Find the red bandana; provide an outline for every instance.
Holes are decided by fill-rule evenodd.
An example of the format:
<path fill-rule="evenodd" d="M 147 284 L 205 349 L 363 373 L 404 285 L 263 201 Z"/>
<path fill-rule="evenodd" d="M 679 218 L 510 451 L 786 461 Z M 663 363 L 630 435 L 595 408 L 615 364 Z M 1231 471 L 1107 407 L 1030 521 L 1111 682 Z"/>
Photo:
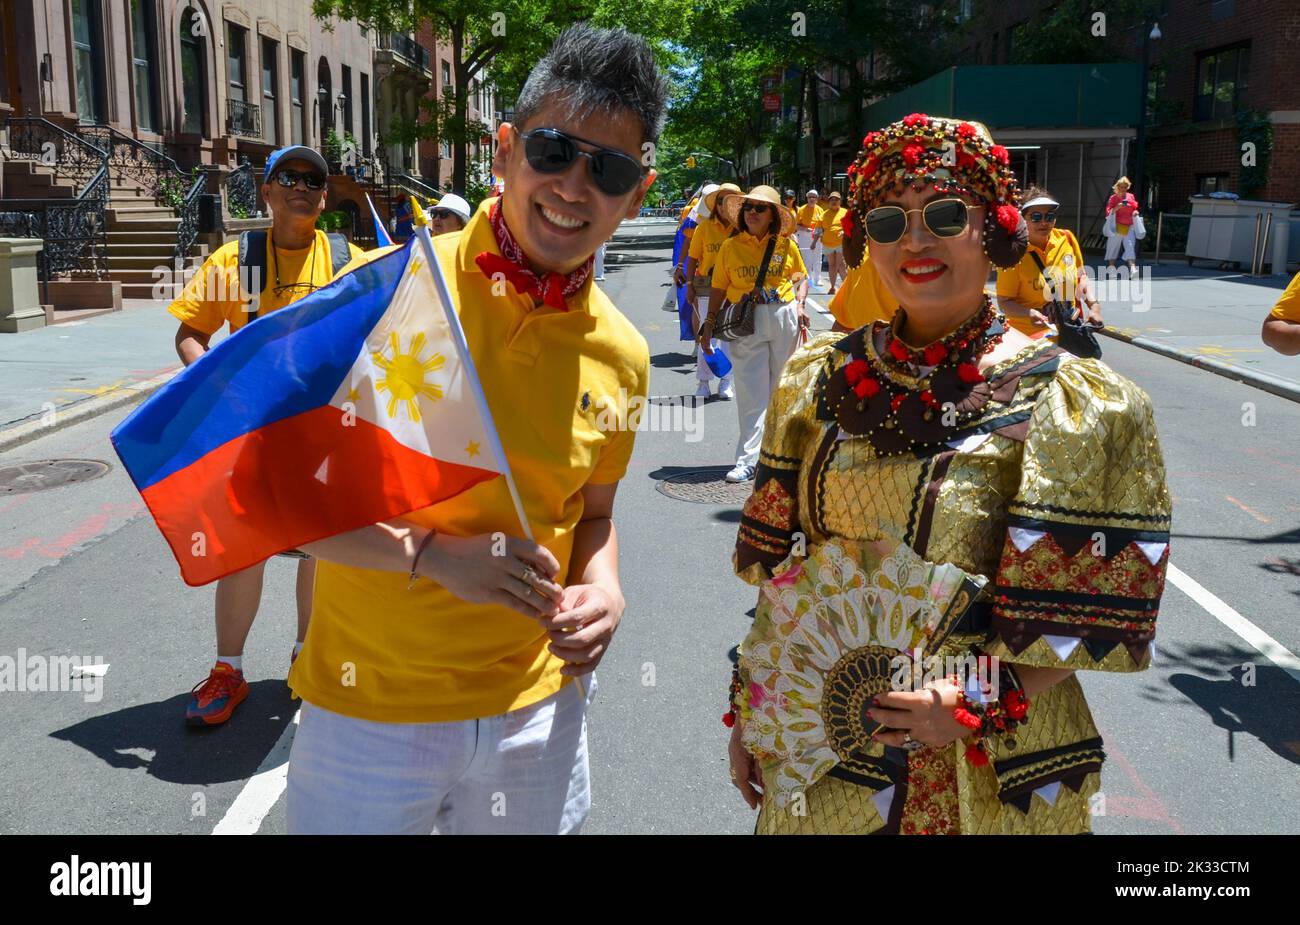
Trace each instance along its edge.
<path fill-rule="evenodd" d="M 568 311 L 566 299 L 574 295 L 588 279 L 594 262 L 594 255 L 589 257 L 581 266 L 566 275 L 551 271 L 541 278 L 529 269 L 526 257 L 505 223 L 500 199 L 490 208 L 489 217 L 501 254 L 483 251 L 474 258 L 477 266 L 489 278 L 500 272 L 519 294 L 540 298 L 545 305 L 563 311 Z"/>

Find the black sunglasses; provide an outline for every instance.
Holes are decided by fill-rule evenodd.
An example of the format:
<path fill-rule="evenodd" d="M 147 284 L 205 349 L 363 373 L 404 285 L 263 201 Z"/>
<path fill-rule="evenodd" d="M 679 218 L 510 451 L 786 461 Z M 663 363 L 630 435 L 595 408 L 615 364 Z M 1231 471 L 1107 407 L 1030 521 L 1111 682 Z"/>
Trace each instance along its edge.
<path fill-rule="evenodd" d="M 751 202 L 746 202 L 741 205 L 741 212 L 749 211 L 757 213 L 773 214 L 773 207 L 768 204 L 755 203 Z"/>
<path fill-rule="evenodd" d="M 1057 220 L 1058 210 L 1054 209 L 1046 212 L 1036 211 L 1026 213 L 1026 217 L 1029 221 L 1036 222 L 1048 222 L 1053 223 Z"/>
<path fill-rule="evenodd" d="M 294 188 L 301 179 L 309 190 L 318 191 L 324 188 L 326 184 L 326 177 L 318 172 L 301 172 L 285 168 L 277 173 L 271 178 L 282 187 L 289 189 Z"/>
<path fill-rule="evenodd" d="M 458 214 L 448 209 L 433 209 L 428 213 L 431 219 L 446 219 L 454 216 L 459 217 Z"/>
<path fill-rule="evenodd" d="M 626 154 L 550 128 L 540 128 L 519 135 L 525 141 L 524 152 L 529 165 L 540 173 L 562 173 L 580 156 L 588 159 L 591 175 L 597 187 L 606 195 L 615 196 L 623 195 L 634 189 L 644 175 L 640 163 Z M 599 149 L 594 152 L 581 151 L 577 146 L 577 142 L 595 146 Z"/>
<path fill-rule="evenodd" d="M 877 207 L 867 213 L 865 221 L 866 234 L 873 242 L 884 245 L 897 243 L 906 232 L 908 216 L 914 212 L 920 212 L 926 227 L 937 237 L 954 237 L 961 234 L 968 226 L 968 211 L 974 207 L 957 198 L 944 198 L 930 202 L 921 209 L 905 210 L 899 206 L 890 205 Z"/>

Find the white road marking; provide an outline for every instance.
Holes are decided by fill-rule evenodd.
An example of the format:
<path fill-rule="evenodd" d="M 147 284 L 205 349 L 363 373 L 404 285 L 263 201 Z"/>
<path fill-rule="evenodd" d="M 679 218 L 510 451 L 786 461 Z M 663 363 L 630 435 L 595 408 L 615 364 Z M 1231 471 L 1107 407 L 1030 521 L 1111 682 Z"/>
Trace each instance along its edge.
<path fill-rule="evenodd" d="M 257 833 L 263 821 L 287 786 L 288 761 L 291 746 L 301 713 L 295 710 L 293 721 L 286 726 L 276 743 L 253 775 L 246 783 L 222 819 L 213 830 L 212 835 L 248 835 Z"/>
<path fill-rule="evenodd" d="M 1222 600 L 1171 563 L 1166 570 L 1169 580 L 1204 609 L 1293 678 L 1300 684 L 1300 659 L 1274 639 Z"/>

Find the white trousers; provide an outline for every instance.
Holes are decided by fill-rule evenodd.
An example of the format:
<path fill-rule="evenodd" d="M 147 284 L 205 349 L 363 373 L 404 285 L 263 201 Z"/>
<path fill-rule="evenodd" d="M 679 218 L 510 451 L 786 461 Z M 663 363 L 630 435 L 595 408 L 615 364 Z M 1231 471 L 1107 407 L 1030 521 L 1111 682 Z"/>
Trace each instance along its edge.
<path fill-rule="evenodd" d="M 820 285 L 820 275 L 823 252 L 823 246 L 820 238 L 813 244 L 813 231 L 801 227 L 797 229 L 795 239 L 809 276 L 810 284 L 814 286 Z"/>
<path fill-rule="evenodd" d="M 792 301 L 784 304 L 756 305 L 755 333 L 729 343 L 739 423 L 739 437 L 736 451 L 737 465 L 756 466 L 763 435 L 764 419 L 769 401 L 785 365 L 798 344 L 798 312 L 796 303 Z"/>
<path fill-rule="evenodd" d="M 1136 262 L 1135 252 L 1136 248 L 1136 237 L 1134 231 L 1131 226 L 1127 235 L 1108 235 L 1105 256 L 1107 262 L 1114 261 L 1123 249 L 1123 258 L 1125 262 Z"/>
<path fill-rule="evenodd" d="M 305 702 L 290 754 L 287 793 L 288 832 L 301 834 L 577 834 L 591 806 L 585 713 L 596 686 L 593 674 L 582 679 L 587 697 L 571 682 L 550 698 L 522 709 L 484 719 L 439 723 L 387 723 L 351 718 Z"/>

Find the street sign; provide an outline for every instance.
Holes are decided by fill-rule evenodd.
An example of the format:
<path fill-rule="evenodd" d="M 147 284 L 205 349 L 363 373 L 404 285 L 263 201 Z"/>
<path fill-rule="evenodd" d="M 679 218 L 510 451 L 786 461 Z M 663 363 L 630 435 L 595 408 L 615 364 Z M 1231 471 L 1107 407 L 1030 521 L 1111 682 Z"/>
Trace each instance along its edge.
<path fill-rule="evenodd" d="M 763 95 L 763 110 L 769 112 L 779 112 L 781 108 L 781 99 L 779 94 L 775 93 L 768 93 Z"/>

